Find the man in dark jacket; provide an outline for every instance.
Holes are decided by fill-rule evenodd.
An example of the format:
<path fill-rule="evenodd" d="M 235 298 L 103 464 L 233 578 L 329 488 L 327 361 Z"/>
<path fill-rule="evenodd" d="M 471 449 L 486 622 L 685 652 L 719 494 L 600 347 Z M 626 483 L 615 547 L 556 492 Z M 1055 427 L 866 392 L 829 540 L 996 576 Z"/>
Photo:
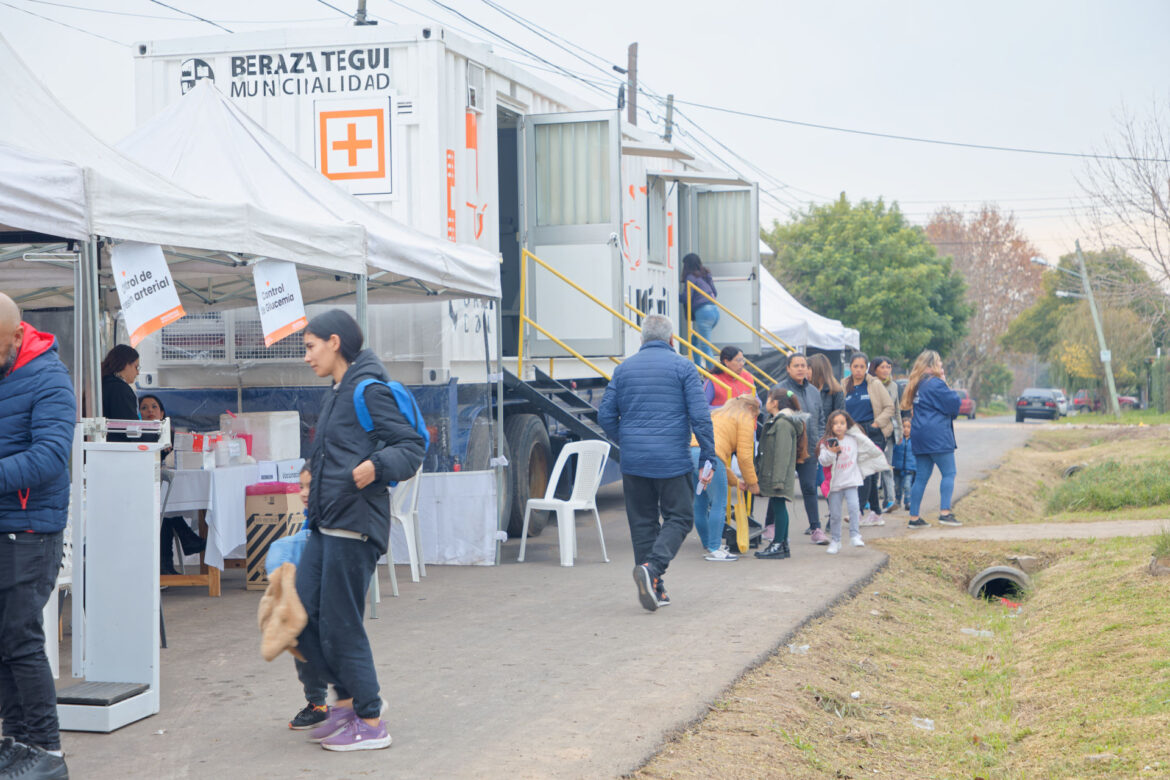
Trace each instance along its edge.
<path fill-rule="evenodd" d="M 786 366 L 786 376 L 775 386 L 794 393 L 801 406 L 801 410 L 809 415 L 806 432 L 810 456 L 802 463 L 798 464 L 796 469 L 809 527 L 807 533 L 811 534 L 811 541 L 816 544 L 827 544 L 829 540 L 820 526 L 817 490 L 818 465 L 816 455 L 816 443 L 822 438 L 828 412 L 822 406 L 820 390 L 809 381 L 810 372 L 806 355 L 795 353 L 789 356 Z"/>
<path fill-rule="evenodd" d="M 617 366 L 600 404 L 599 421 L 608 436 L 620 446 L 625 500 L 635 558 L 634 576 L 642 605 L 651 612 L 670 603 L 661 578 L 693 525 L 694 488 L 690 443 L 692 429 L 700 445 L 700 463 L 708 461 L 716 468 L 721 467 L 715 451 L 711 418 L 696 367 L 672 349 L 672 322 L 662 315 L 652 315 L 644 319 L 641 350 Z"/>
<path fill-rule="evenodd" d="M 0 745 L 0 775 L 27 778 L 67 778 L 68 774 L 61 752 L 54 681 L 45 651 L 42 612 L 56 583 L 62 557 L 63 531 L 67 521 L 70 483 L 68 465 L 77 410 L 68 372 L 58 357 L 54 336 L 41 333 L 21 321 L 19 309 L 9 296 L 0 293 L 0 716 L 3 720 L 3 741 Z"/>

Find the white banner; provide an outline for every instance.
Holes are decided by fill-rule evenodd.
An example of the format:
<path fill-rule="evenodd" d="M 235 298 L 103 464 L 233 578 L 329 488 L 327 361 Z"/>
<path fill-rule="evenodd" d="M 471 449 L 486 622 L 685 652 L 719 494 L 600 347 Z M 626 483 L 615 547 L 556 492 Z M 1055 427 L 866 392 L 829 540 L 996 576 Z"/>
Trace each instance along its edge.
<path fill-rule="evenodd" d="M 263 260 L 253 264 L 253 275 L 259 312 L 266 348 L 307 326 L 303 299 L 294 263 L 280 260 Z"/>
<path fill-rule="evenodd" d="M 161 247 L 157 245 L 122 241 L 111 248 L 111 266 L 131 346 L 136 346 L 148 335 L 186 315 L 180 302 Z"/>

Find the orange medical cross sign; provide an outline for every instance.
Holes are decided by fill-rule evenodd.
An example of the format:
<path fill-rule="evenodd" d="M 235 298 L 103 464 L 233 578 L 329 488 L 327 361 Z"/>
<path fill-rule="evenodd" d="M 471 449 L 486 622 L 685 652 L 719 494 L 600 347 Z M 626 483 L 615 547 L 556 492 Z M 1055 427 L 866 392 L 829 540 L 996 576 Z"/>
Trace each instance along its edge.
<path fill-rule="evenodd" d="M 322 174 L 331 180 L 384 178 L 386 174 L 386 118 L 384 109 L 321 111 L 319 115 L 320 167 Z M 359 138 L 359 125 L 357 121 L 345 121 L 344 137 L 338 140 L 331 139 L 329 130 L 333 129 L 335 139 L 339 134 L 339 120 L 374 120 L 376 128 L 372 138 L 368 132 Z M 367 165 L 359 168 L 358 152 L 367 149 L 376 150 L 377 165 L 373 167 Z M 330 166 L 330 151 L 346 153 L 346 164 Z M 361 123 L 368 128 L 368 121 Z"/>

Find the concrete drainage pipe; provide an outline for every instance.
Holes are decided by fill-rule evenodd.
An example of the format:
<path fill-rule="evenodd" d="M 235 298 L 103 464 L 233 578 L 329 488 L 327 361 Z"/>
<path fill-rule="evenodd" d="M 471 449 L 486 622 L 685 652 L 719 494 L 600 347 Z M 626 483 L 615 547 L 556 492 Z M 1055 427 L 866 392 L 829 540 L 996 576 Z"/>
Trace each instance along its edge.
<path fill-rule="evenodd" d="M 982 571 L 971 580 L 968 587 L 969 594 L 974 598 L 1019 597 L 1023 591 L 1031 588 L 1031 581 L 1028 575 L 1019 569 L 1008 566 L 993 566 Z"/>

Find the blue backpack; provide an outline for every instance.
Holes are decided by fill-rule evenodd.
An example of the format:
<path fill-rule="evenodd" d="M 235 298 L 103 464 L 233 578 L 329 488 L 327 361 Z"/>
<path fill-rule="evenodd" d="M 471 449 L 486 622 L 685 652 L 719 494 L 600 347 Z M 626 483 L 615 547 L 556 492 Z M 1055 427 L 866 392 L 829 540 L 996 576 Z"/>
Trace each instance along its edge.
<path fill-rule="evenodd" d="M 424 453 L 429 449 L 430 436 L 420 409 L 412 393 L 403 384 L 392 380 L 388 382 L 367 378 L 359 382 L 354 389 L 353 401 L 358 421 L 366 432 L 373 433 L 375 428 L 365 400 L 364 393 L 367 387 L 373 384 L 383 385 L 390 389 L 400 411 L 407 421 L 424 440 Z M 389 487 L 397 486 L 397 481 L 389 481 Z"/>

